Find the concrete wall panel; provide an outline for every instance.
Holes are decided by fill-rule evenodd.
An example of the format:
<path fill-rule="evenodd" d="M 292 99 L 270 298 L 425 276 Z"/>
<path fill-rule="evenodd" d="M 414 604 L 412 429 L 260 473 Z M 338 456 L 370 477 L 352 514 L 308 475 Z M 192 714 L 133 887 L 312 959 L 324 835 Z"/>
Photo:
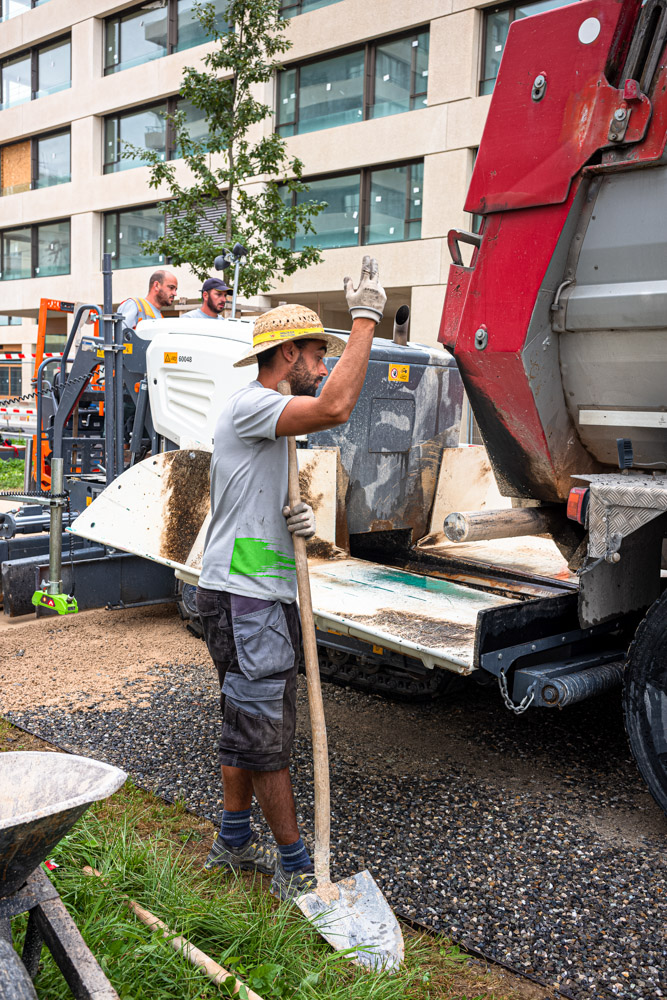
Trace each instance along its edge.
<path fill-rule="evenodd" d="M 468 10 L 434 20 L 431 25 L 428 103 L 432 105 L 474 97 L 477 93 L 478 37 L 481 31 L 481 15 L 476 10 Z"/>
<path fill-rule="evenodd" d="M 447 128 L 447 106 L 440 106 L 391 116 L 296 136 L 288 140 L 289 153 L 303 161 L 306 174 L 326 173 L 335 170 L 354 170 L 368 165 L 389 163 L 427 156 L 442 149 Z"/>
<path fill-rule="evenodd" d="M 470 155 L 467 149 L 438 153 L 425 158 L 424 177 L 424 216 L 422 224 L 422 237 L 427 238 L 446 235 L 450 228 L 468 227 L 468 216 L 462 211 L 469 181 L 470 163 Z"/>
<path fill-rule="evenodd" d="M 455 102 L 448 106 L 449 113 L 446 143 L 446 148 L 451 149 L 478 147 L 480 143 L 491 99 L 491 95 L 472 98 L 468 101 Z"/>
<path fill-rule="evenodd" d="M 406 31 L 414 27 L 427 24 L 434 19 L 450 13 L 453 0 L 412 0 L 408 3 L 403 0 L 369 0 L 363 4 L 356 0 L 340 0 L 338 2 L 292 19 L 290 23 L 289 36 L 294 44 L 284 58 L 285 63 L 346 47 L 394 32 Z"/>

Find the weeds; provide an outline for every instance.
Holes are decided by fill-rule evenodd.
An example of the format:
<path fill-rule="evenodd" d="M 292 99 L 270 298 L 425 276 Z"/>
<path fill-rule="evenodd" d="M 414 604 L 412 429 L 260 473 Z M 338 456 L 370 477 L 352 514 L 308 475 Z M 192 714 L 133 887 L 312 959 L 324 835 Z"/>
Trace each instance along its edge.
<path fill-rule="evenodd" d="M 52 877 L 66 905 L 76 916 L 78 926 L 122 1000 L 202 1000 L 226 994 L 175 952 L 159 934 L 153 934 L 131 916 L 122 898 L 125 893 L 164 920 L 175 934 L 182 934 L 267 1000 L 297 997 L 355 1000 L 385 1000 L 406 995 L 422 974 L 409 965 L 397 975 L 368 976 L 331 951 L 315 931 L 290 905 L 278 906 L 267 892 L 267 881 L 202 872 L 198 862 L 156 834 L 143 841 L 136 832 L 137 816 L 126 816 L 117 826 L 90 812 L 58 846 L 52 857 L 61 866 Z M 62 1000 L 70 995 L 54 963 L 46 953 L 36 984 L 39 995 Z M 87 864 L 102 871 L 104 880 L 84 875 L 81 870 Z"/>
<path fill-rule="evenodd" d="M 18 489 L 22 489 L 24 484 L 24 459 L 15 459 L 0 460 L 0 491 L 5 491 Z"/>

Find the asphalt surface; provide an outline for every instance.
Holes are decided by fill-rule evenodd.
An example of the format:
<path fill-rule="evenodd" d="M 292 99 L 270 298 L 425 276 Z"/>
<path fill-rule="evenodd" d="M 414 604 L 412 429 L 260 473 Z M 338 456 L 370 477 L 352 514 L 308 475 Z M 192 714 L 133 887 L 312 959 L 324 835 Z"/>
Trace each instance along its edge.
<path fill-rule="evenodd" d="M 558 712 L 536 711 L 516 718 L 504 709 L 496 690 L 468 686 L 461 694 L 426 705 L 405 705 L 326 684 L 324 688 L 331 758 L 333 878 L 369 868 L 396 909 L 578 998 L 655 998 L 667 995 L 667 876 L 663 858 L 667 821 L 642 784 L 627 747 L 617 693 Z M 8 718 L 41 737 L 73 751 L 105 759 L 127 769 L 137 783 L 171 799 L 180 798 L 194 811 L 217 822 L 221 811 L 221 792 L 215 750 L 219 727 L 216 681 L 212 667 L 159 667 L 160 678 L 148 698 L 152 707 L 68 712 L 55 708 L 6 713 Z M 305 681 L 300 677 L 300 725 L 294 751 L 294 782 L 304 838 L 311 840 L 313 795 Z"/>

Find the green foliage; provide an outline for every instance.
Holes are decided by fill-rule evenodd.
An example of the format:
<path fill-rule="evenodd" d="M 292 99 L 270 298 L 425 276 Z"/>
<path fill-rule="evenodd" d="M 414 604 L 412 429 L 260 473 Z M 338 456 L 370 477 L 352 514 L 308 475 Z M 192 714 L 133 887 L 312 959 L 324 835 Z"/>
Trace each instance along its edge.
<path fill-rule="evenodd" d="M 196 5 L 198 16 L 208 35 L 216 40 L 215 48 L 204 57 L 204 69 L 185 68 L 180 95 L 206 114 L 208 134 L 203 142 L 190 139 L 183 111 L 169 116 L 179 155 L 190 170 L 191 184 L 181 184 L 174 161 L 164 162 L 157 153 L 126 146 L 124 156 L 141 155 L 151 166 L 150 187 L 167 186 L 170 199 L 159 204 L 166 214 L 165 236 L 142 244 L 147 253 L 169 256 L 173 264 L 186 264 L 199 279 L 206 279 L 222 247 L 241 242 L 249 251 L 247 263 L 240 269 L 239 289 L 247 296 L 270 289 L 273 281 L 321 260 L 319 249 L 308 245 L 298 253 L 291 252 L 290 241 L 299 231 L 314 232 L 312 220 L 327 204 L 310 200 L 294 206 L 282 199 L 277 185 L 282 182 L 290 193 L 309 190 L 302 180 L 303 163 L 287 156 L 285 140 L 277 134 L 262 135 L 261 125 L 272 113 L 271 107 L 256 98 L 280 66 L 279 57 L 291 46 L 283 34 L 287 23 L 280 13 L 280 0 L 229 0 L 226 13 L 229 29 L 219 26 L 212 3 Z M 226 206 L 214 236 L 201 231 L 201 215 L 222 198 Z"/>
<path fill-rule="evenodd" d="M 24 459 L 14 459 L 0 460 L 0 491 L 5 491 L 17 489 L 23 489 L 24 481 Z"/>
<path fill-rule="evenodd" d="M 268 892 L 268 880 L 204 873 L 200 861 L 192 860 L 157 831 L 143 840 L 136 831 L 149 814 L 141 808 L 141 795 L 129 786 L 128 810 L 120 821 L 111 823 L 102 806 L 93 807 L 51 854 L 60 866 L 51 877 L 91 949 L 122 1000 L 203 1000 L 234 995 L 235 978 L 216 985 L 178 954 L 159 933 L 153 933 L 133 916 L 124 903 L 124 893 L 163 919 L 174 934 L 182 935 L 235 975 L 240 982 L 267 1000 L 391 1000 L 408 995 L 421 981 L 422 974 L 413 958 L 399 974 L 368 975 L 331 950 L 314 929 L 291 904 L 278 905 Z M 52 1000 L 65 1000 L 71 996 L 50 955 L 45 950 L 36 983 L 37 993 Z M 14 920 L 15 945 L 20 949 L 26 919 Z M 103 879 L 85 875 L 81 869 L 87 865 L 102 871 Z M 244 998 L 243 986 L 235 996 Z"/>

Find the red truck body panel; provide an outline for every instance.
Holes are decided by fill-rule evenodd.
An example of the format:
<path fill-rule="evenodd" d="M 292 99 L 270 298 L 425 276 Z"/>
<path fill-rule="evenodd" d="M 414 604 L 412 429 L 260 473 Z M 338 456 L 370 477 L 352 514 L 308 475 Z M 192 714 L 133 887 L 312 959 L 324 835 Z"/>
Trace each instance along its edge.
<path fill-rule="evenodd" d="M 641 9 L 639 0 L 586 0 L 512 23 L 465 205 L 466 211 L 484 216 L 480 247 L 474 251 L 470 267 L 451 264 L 439 339 L 455 356 L 503 493 L 554 502 L 567 499 L 573 472 L 595 471 L 601 467 L 580 442 L 565 403 L 558 365 L 558 348 L 547 317 L 563 277 L 565 256 L 575 234 L 590 177 L 597 172 L 632 167 L 658 159 L 664 150 L 667 112 L 667 68 L 663 57 L 650 99 L 631 79 L 624 88 L 620 77 Z M 615 111 L 629 112 L 622 146 L 613 139 Z M 547 79 L 544 94 L 538 101 L 533 98 L 534 80 L 540 75 Z M 586 21 L 597 37 L 587 44 L 578 39 Z M 487 345 L 481 348 L 474 335 L 483 329 Z M 538 334 L 545 354 L 535 345 Z"/>

